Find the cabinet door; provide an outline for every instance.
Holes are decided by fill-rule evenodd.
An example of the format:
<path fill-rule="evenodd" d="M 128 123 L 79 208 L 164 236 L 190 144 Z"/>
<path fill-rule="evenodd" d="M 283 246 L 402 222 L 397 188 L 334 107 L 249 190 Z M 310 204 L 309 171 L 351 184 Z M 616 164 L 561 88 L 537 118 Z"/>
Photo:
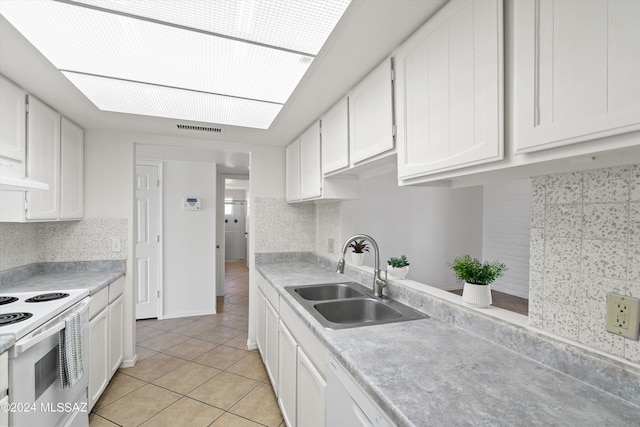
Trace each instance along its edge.
<path fill-rule="evenodd" d="M 502 159 L 504 151 L 503 134 L 503 85 L 502 0 L 452 0 L 398 49 L 396 56 L 397 81 L 398 167 L 398 178 L 408 178 L 455 169 Z"/>
<path fill-rule="evenodd" d="M 300 140 L 298 138 L 287 146 L 286 151 L 286 199 L 288 202 L 300 200 Z"/>
<path fill-rule="evenodd" d="M 119 367 L 123 360 L 123 329 L 124 307 L 124 296 L 119 296 L 114 302 L 110 303 L 108 308 L 109 330 L 109 379 L 113 376 Z"/>
<path fill-rule="evenodd" d="M 49 191 L 27 191 L 27 210 L 26 215 L 28 220 L 41 219 L 58 219 L 60 212 L 60 128 L 61 118 L 59 114 L 35 98 L 29 96 L 28 134 L 27 177 L 49 184 Z"/>
<path fill-rule="evenodd" d="M 307 427 L 324 427 L 326 416 L 326 382 L 303 351 L 298 346 L 297 375 L 298 375 L 297 386 L 297 425 Z"/>
<path fill-rule="evenodd" d="M 349 151 L 348 98 L 344 98 L 321 117 L 321 135 L 322 157 L 322 172 L 325 174 L 345 168 L 349 166 Z"/>
<path fill-rule="evenodd" d="M 9 424 L 9 411 L 1 409 L 0 410 L 0 426 L 8 426 Z M 8 407 L 9 401 L 9 397 L 8 395 L 1 399 L 0 400 L 0 408 L 3 408 Z"/>
<path fill-rule="evenodd" d="M 305 199 L 322 196 L 321 181 L 321 150 L 319 120 L 318 120 L 300 136 L 300 198 Z"/>
<path fill-rule="evenodd" d="M 296 341 L 282 321 L 279 321 L 279 355 L 278 378 L 279 389 L 278 390 L 278 402 L 287 426 L 292 427 L 296 426 L 296 409 L 297 365 L 297 359 L 298 355 L 297 350 L 298 346 Z"/>
<path fill-rule="evenodd" d="M 267 301 L 265 305 L 266 350 L 266 369 L 272 383 L 276 396 L 278 393 L 278 350 L 279 346 L 278 339 L 278 323 L 279 319 L 278 314 L 269 302 Z"/>
<path fill-rule="evenodd" d="M 350 160 L 353 165 L 394 148 L 393 129 L 393 110 L 391 62 L 388 58 L 348 93 L 349 110 Z"/>
<path fill-rule="evenodd" d="M 266 298 L 261 290 L 257 288 L 256 315 L 256 344 L 264 362 L 266 363 L 266 336 L 265 313 Z"/>
<path fill-rule="evenodd" d="M 106 308 L 91 319 L 89 325 L 89 391 L 89 410 L 93 407 L 107 386 L 109 379 L 109 368 L 108 353 L 109 349 L 108 342 L 109 338 L 108 329 L 108 308 Z"/>
<path fill-rule="evenodd" d="M 535 151 L 640 129 L 640 1 L 561 1 L 519 0 L 514 3 L 514 136 L 515 152 L 522 153 Z"/>
<path fill-rule="evenodd" d="M 0 175 L 17 178 L 21 178 L 25 176 L 26 135 L 26 92 L 19 88 L 0 76 Z"/>
<path fill-rule="evenodd" d="M 61 121 L 61 176 L 60 180 L 61 184 L 60 193 L 61 198 L 60 207 L 61 211 L 60 216 L 61 219 L 81 219 L 83 216 L 83 166 L 84 162 L 83 151 L 84 140 L 83 135 L 83 129 L 79 127 L 63 117 Z"/>

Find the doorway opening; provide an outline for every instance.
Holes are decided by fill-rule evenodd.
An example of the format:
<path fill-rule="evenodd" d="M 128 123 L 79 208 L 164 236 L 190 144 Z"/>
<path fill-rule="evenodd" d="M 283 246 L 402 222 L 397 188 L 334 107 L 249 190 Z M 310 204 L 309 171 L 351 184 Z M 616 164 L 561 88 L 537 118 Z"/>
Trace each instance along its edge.
<path fill-rule="evenodd" d="M 217 297 L 218 310 L 224 310 L 228 303 L 234 304 L 233 299 L 244 297 L 248 300 L 248 271 L 249 249 L 249 217 L 250 213 L 249 194 L 249 175 L 242 175 L 226 174 L 222 173 L 218 175 L 219 194 L 218 198 L 220 217 L 218 229 L 218 264 Z M 242 286 L 242 295 L 237 294 Z M 227 268 L 232 270 L 227 272 Z"/>

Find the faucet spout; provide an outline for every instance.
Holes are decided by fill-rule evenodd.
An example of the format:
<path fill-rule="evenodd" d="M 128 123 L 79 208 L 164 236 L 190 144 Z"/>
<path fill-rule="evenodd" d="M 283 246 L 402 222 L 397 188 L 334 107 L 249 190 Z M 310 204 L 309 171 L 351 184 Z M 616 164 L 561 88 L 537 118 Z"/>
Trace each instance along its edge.
<path fill-rule="evenodd" d="M 382 289 L 387 283 L 386 270 L 385 275 L 383 279 L 380 268 L 380 261 L 379 248 L 377 242 L 372 237 L 365 234 L 356 234 L 346 240 L 342 248 L 341 257 L 337 265 L 336 273 L 344 274 L 345 260 L 345 256 L 350 244 L 351 243 L 356 240 L 366 240 L 371 243 L 374 250 L 375 258 L 374 265 L 373 292 L 375 297 L 379 298 L 383 297 Z"/>

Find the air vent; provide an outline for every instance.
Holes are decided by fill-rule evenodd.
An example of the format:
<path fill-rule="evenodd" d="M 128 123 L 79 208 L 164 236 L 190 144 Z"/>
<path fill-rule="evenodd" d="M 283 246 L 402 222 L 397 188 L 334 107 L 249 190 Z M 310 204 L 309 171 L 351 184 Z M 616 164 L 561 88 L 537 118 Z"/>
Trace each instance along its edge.
<path fill-rule="evenodd" d="M 178 129 L 186 130 L 203 131 L 205 132 L 220 133 L 220 134 L 225 132 L 225 128 L 215 127 L 209 127 L 197 126 L 189 125 L 177 124 Z"/>

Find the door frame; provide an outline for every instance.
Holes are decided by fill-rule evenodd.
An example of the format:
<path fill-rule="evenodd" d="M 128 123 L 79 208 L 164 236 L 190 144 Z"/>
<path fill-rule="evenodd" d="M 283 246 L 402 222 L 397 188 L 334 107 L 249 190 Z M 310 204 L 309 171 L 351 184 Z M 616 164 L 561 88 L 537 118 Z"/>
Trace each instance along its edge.
<path fill-rule="evenodd" d="M 157 167 L 158 173 L 158 205 L 157 209 L 158 229 L 157 231 L 159 238 L 157 249 L 157 257 L 158 261 L 157 274 L 158 279 L 157 288 L 159 292 L 156 310 L 158 320 L 164 319 L 163 306 L 164 284 L 163 277 L 164 270 L 163 255 L 164 251 L 163 244 L 164 240 L 163 207 L 163 162 L 159 161 L 141 160 L 136 159 L 135 166 L 153 166 Z M 138 285 L 137 280 L 138 276 L 134 275 L 134 301 L 137 301 L 137 295 Z M 137 259 L 136 246 L 134 242 L 133 246 L 134 254 L 134 261 Z M 136 206 L 134 219 L 137 222 L 137 205 L 133 205 Z M 134 303 L 134 309 L 137 308 L 137 303 Z M 135 320 L 137 313 L 134 313 Z M 136 224 L 137 231 L 137 223 Z"/>
<path fill-rule="evenodd" d="M 232 179 L 245 180 L 249 181 L 251 175 L 222 173 L 217 172 L 216 219 L 217 223 L 216 228 L 216 271 L 216 297 L 220 296 L 224 296 L 225 266 L 225 238 L 224 221 L 224 217 L 225 199 L 226 179 Z M 249 240 L 247 237 L 247 254 L 249 251 Z"/>

